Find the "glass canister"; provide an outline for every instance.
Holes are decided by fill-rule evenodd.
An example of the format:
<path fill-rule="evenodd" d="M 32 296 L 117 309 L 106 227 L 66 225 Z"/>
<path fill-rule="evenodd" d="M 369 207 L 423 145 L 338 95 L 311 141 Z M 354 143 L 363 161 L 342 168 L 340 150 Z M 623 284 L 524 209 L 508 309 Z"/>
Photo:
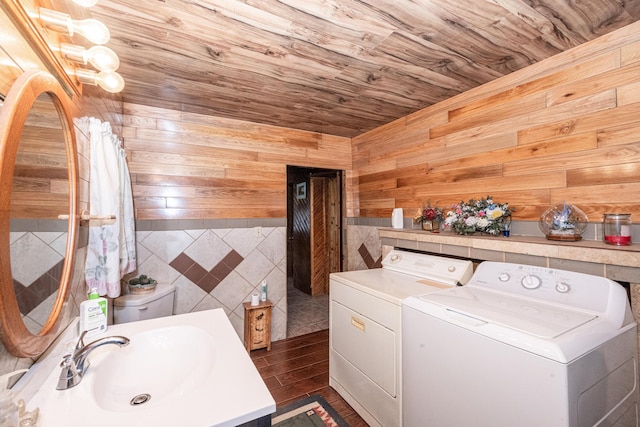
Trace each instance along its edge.
<path fill-rule="evenodd" d="M 631 245 L 631 224 L 632 226 L 631 214 L 604 214 L 603 223 L 603 239 L 605 243 L 616 245 Z"/>

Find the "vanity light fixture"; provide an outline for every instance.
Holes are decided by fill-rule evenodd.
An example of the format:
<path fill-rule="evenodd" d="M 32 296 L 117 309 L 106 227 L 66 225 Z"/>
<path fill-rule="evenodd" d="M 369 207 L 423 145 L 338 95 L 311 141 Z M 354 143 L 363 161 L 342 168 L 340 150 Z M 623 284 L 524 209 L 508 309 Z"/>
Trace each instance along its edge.
<path fill-rule="evenodd" d="M 125 85 L 124 79 L 115 71 L 110 71 L 108 72 L 104 71 L 97 73 L 96 71 L 77 68 L 76 67 L 75 74 L 81 84 L 98 85 L 107 92 L 116 93 L 122 91 Z"/>
<path fill-rule="evenodd" d="M 98 3 L 96 2 L 99 0 L 71 0 L 75 3 L 83 7 L 91 7 Z"/>
<path fill-rule="evenodd" d="M 73 20 L 70 15 L 60 12 L 44 8 L 39 8 L 39 18 L 41 23 L 45 26 L 55 31 L 64 32 L 71 36 L 77 33 L 83 36 L 92 43 L 100 45 L 108 42 L 110 38 L 110 33 L 107 27 L 101 22 L 95 19 L 77 20 Z"/>
<path fill-rule="evenodd" d="M 119 58 L 114 51 L 107 47 L 99 45 L 87 49 L 81 46 L 64 43 L 60 43 L 60 51 L 65 58 L 85 65 L 89 63 L 98 70 L 107 72 L 116 71 L 120 64 Z"/>

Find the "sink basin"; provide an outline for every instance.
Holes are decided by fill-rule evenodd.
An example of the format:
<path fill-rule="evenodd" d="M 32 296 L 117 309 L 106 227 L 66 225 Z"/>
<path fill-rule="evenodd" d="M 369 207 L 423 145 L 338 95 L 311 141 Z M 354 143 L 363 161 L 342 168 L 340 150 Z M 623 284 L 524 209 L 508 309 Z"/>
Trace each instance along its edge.
<path fill-rule="evenodd" d="M 74 339 L 60 340 L 42 357 L 20 381 L 23 390 L 30 388 L 36 390 L 27 404 L 28 409 L 40 408 L 40 425 L 83 425 L 117 427 L 148 425 L 159 426 L 235 426 L 270 414 L 275 411 L 275 402 L 272 397 L 223 310 L 216 309 L 110 326 L 106 333 L 93 337 L 85 343 L 104 336 L 121 335 L 130 339 L 130 344 L 125 347 L 106 345 L 95 349 L 88 357 L 90 365 L 79 385 L 67 390 L 56 390 L 60 370 L 59 363 Z M 34 386 L 36 379 L 43 377 L 44 381 Z M 37 371 L 46 370 L 46 376 Z"/>
<path fill-rule="evenodd" d="M 166 398 L 174 401 L 189 395 L 190 391 L 196 390 L 203 386 L 215 364 L 216 350 L 212 337 L 199 328 L 187 325 L 182 327 L 176 326 L 156 329 L 129 336 L 131 344 L 121 349 L 114 348 L 95 371 L 92 383 L 93 392 L 98 405 L 107 410 L 122 411 L 135 411 L 142 404 L 150 406 L 165 404 Z M 138 397 L 134 405 L 130 402 Z"/>

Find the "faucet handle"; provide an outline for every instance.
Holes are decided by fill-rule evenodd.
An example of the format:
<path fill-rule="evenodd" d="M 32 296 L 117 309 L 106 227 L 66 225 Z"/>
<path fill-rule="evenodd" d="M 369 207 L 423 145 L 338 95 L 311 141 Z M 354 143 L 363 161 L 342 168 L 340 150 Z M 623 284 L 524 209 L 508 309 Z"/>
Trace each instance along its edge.
<path fill-rule="evenodd" d="M 75 363 L 71 354 L 66 354 L 60 364 L 60 367 L 63 368 L 74 367 Z"/>
<path fill-rule="evenodd" d="M 78 371 L 74 359 L 73 355 L 65 355 L 60 365 L 62 369 L 60 375 L 57 386 L 57 390 L 65 390 L 78 384 L 81 380 L 81 376 Z"/>

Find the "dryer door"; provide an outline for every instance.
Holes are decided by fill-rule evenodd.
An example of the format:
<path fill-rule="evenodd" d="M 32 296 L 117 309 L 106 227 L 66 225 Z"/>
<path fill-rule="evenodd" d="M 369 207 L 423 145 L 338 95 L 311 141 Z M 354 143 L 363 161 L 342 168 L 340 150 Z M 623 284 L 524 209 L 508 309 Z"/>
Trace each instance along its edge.
<path fill-rule="evenodd" d="M 397 393 L 396 363 L 397 338 L 394 332 L 377 323 L 373 320 L 362 315 L 335 301 L 331 301 L 332 319 L 332 346 L 334 350 L 348 361 L 391 396 L 395 397 Z"/>

